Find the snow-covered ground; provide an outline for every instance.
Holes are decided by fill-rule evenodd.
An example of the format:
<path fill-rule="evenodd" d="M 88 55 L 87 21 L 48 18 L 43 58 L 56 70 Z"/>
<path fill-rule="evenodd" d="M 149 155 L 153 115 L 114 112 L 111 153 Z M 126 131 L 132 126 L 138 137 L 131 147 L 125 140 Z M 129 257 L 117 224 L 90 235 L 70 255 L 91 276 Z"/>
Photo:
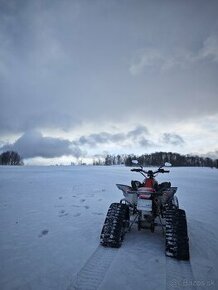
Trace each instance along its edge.
<path fill-rule="evenodd" d="M 94 167 L 90 166 L 60 167 L 25 167 L 0 167 L 0 290 L 18 289 L 23 290 L 30 289 L 34 290 L 65 289 L 133 290 L 156 289 L 218 289 L 218 216 L 217 212 L 218 198 L 218 170 L 207 168 L 171 168 L 171 174 L 159 175 L 158 181 L 171 181 L 172 185 L 179 188 L 177 195 L 180 203 L 180 207 L 185 209 L 187 214 L 190 243 L 190 250 L 191 258 L 190 262 L 184 262 L 165 257 L 164 250 L 164 238 L 160 229 L 153 233 L 143 230 L 139 232 L 134 228 L 125 237 L 124 243 L 120 249 L 110 249 L 99 246 L 99 237 L 108 207 L 113 202 L 119 201 L 122 197 L 122 193 L 115 187 L 116 183 L 129 184 L 131 179 L 141 179 L 139 174 L 130 172 L 128 167 Z"/>

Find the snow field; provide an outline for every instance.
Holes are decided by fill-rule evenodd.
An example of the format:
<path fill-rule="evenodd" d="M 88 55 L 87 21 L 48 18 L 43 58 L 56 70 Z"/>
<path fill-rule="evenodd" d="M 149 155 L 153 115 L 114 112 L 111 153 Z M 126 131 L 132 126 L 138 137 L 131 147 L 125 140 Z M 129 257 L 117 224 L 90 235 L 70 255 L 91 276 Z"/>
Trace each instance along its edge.
<path fill-rule="evenodd" d="M 139 232 L 134 228 L 125 237 L 122 247 L 118 249 L 98 249 L 100 232 L 109 206 L 112 202 L 118 202 L 122 197 L 122 193 L 115 187 L 116 183 L 130 184 L 131 179 L 142 180 L 139 174 L 130 172 L 128 167 L 94 167 L 90 166 L 60 167 L 0 167 L 0 219 L 1 223 L 0 234 L 0 289 L 38 289 L 98 289 L 102 290 L 117 289 L 137 290 L 148 289 L 209 289 L 217 289 L 218 265 L 218 248 L 217 244 L 218 236 L 217 211 L 218 197 L 218 170 L 207 168 L 171 168 L 171 173 L 157 176 L 158 182 L 171 181 L 172 186 L 178 186 L 178 196 L 180 207 L 186 210 L 190 242 L 190 248 L 191 258 L 190 262 L 180 262 L 164 257 L 164 238 L 160 229 L 156 230 L 154 234 L 143 230 Z M 84 268 L 89 269 L 93 261 L 106 266 L 99 272 L 94 270 L 90 271 L 84 276 Z"/>

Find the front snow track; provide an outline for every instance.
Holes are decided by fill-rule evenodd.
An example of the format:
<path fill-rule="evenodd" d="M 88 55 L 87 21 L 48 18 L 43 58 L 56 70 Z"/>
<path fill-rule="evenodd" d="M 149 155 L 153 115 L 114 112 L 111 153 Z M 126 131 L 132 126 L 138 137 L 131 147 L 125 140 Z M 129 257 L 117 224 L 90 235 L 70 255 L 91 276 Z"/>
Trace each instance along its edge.
<path fill-rule="evenodd" d="M 106 247 L 110 247 L 119 248 L 121 245 L 126 231 L 126 227 L 127 229 L 129 225 L 129 208 L 126 204 L 118 203 L 112 203 L 109 208 L 106 217 L 102 230 L 100 237 L 100 244 Z"/>
<path fill-rule="evenodd" d="M 187 229 L 187 224 L 185 211 L 181 209 L 173 208 L 168 208 L 166 211 L 165 215 L 166 221 L 166 246 L 165 251 L 167 256 L 173 257 L 179 260 L 189 260 L 189 241 Z"/>

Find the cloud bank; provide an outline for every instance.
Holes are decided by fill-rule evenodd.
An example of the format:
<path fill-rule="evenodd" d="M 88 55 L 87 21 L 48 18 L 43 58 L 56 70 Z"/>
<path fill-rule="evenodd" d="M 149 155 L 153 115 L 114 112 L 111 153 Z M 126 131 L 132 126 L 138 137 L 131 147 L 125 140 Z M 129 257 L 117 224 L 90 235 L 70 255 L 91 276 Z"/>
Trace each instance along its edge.
<path fill-rule="evenodd" d="M 131 143 L 138 145 L 139 144 L 143 144 L 146 148 L 146 146 L 150 146 L 150 142 L 147 140 L 145 136 L 149 135 L 149 133 L 148 129 L 144 126 L 140 125 L 141 126 L 137 126 L 132 130 L 128 131 L 124 133 L 114 133 L 102 132 L 95 134 L 91 134 L 87 136 L 81 136 L 78 140 L 74 141 L 75 146 L 76 145 L 87 145 L 96 147 L 97 146 L 102 144 L 106 144 L 113 143 L 119 145 L 125 144 L 126 142 Z M 144 140 L 144 145 L 143 143 Z"/>
<path fill-rule="evenodd" d="M 71 155 L 77 158 L 83 155 L 84 157 L 84 152 L 78 148 L 80 147 L 75 146 L 68 140 L 56 138 L 48 137 L 44 137 L 40 132 L 36 131 L 29 131 L 22 135 L 16 142 L 12 144 L 4 145 L 1 149 L 1 151 L 12 150 L 17 151 L 24 159 L 38 157 L 49 158 L 60 157 L 66 155 Z"/>
<path fill-rule="evenodd" d="M 148 150 L 161 149 L 163 144 L 166 145 L 180 146 L 184 144 L 183 138 L 177 134 L 173 133 L 164 133 L 161 138 L 160 142 L 155 141 L 154 137 L 149 132 L 145 126 L 136 126 L 135 128 L 124 133 L 115 133 L 103 132 L 87 135 L 83 135 L 72 141 L 63 138 L 45 137 L 39 131 L 33 130 L 25 133 L 13 143 L 4 145 L 0 149 L 1 152 L 11 150 L 18 152 L 24 159 L 39 157 L 46 158 L 55 158 L 65 156 L 69 156 L 77 158 L 84 157 L 88 155 L 87 151 L 95 149 L 100 155 L 104 154 L 104 151 L 110 152 L 110 148 L 118 150 L 122 149 L 123 153 L 128 153 L 129 148 L 135 149 L 140 148 L 144 153 Z"/>

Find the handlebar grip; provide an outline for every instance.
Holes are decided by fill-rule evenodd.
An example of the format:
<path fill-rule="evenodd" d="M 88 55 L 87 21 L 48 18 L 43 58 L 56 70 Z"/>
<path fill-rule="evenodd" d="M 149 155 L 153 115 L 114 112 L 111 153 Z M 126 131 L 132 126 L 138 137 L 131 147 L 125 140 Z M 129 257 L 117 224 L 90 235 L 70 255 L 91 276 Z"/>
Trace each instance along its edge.
<path fill-rule="evenodd" d="M 132 170 L 130 171 L 139 172 L 142 170 L 140 169 L 133 168 L 134 169 L 130 169 Z"/>
<path fill-rule="evenodd" d="M 165 170 L 161 168 L 157 171 L 157 173 L 169 173 L 170 171 L 169 170 Z M 156 173 L 156 172 L 155 172 L 155 173 Z"/>

